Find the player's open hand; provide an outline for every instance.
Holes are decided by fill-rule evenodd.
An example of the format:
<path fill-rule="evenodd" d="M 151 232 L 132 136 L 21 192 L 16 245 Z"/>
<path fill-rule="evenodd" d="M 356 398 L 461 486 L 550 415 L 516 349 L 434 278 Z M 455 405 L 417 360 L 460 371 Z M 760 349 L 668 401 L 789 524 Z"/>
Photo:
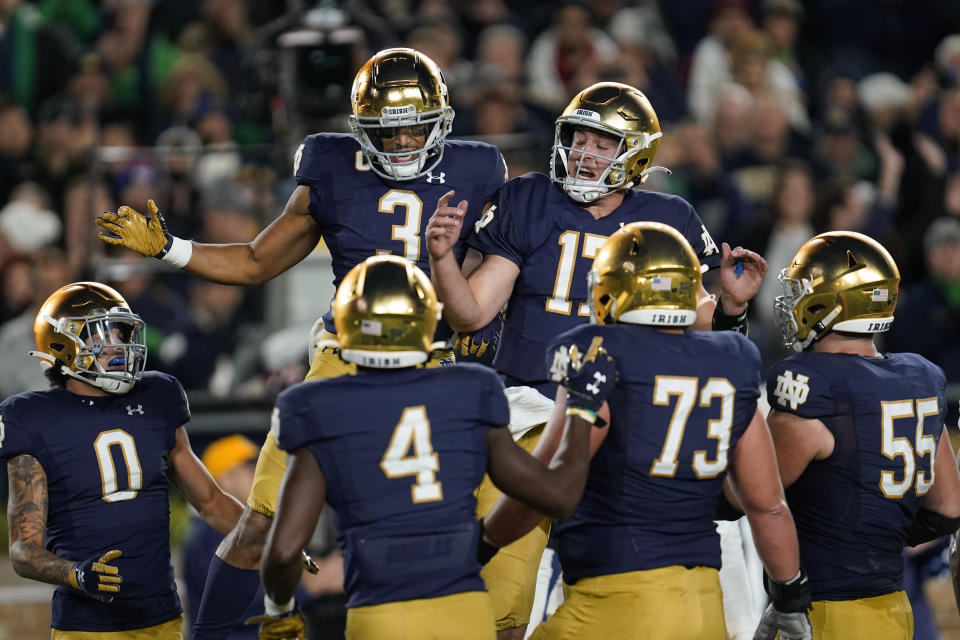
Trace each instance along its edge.
<path fill-rule="evenodd" d="M 104 212 L 95 220 L 96 224 L 106 230 L 99 233 L 98 238 L 106 244 L 123 246 L 145 256 L 161 258 L 167 251 L 172 241 L 166 222 L 153 200 L 148 200 L 149 219 L 131 207 L 124 205 L 115 212 Z"/>
<path fill-rule="evenodd" d="M 722 257 L 720 281 L 722 290 L 721 301 L 723 305 L 723 310 L 726 315 L 739 315 L 745 311 L 748 303 L 756 294 L 760 287 L 767 270 L 767 264 L 764 258 L 757 253 L 739 246 L 733 249 L 726 243 L 722 243 L 721 253 Z"/>
<path fill-rule="evenodd" d="M 467 200 L 461 200 L 457 206 L 451 206 L 450 202 L 455 192 L 452 189 L 439 198 L 436 210 L 429 220 L 425 233 L 428 251 L 432 259 L 440 259 L 447 255 L 458 241 L 468 205 Z"/>
<path fill-rule="evenodd" d="M 111 550 L 101 556 L 91 558 L 74 564 L 69 575 L 71 586 L 102 602 L 110 602 L 119 593 L 122 580 L 118 568 L 109 564 L 114 561 L 122 555 L 121 550 Z"/>

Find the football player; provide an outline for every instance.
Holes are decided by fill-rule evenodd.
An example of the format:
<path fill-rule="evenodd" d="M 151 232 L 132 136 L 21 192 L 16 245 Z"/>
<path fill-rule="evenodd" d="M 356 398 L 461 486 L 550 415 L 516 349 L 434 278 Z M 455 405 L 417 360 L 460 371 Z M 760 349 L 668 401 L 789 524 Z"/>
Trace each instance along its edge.
<path fill-rule="evenodd" d="M 478 546 L 481 533 L 474 492 L 486 470 L 503 491 L 556 516 L 570 515 L 580 497 L 586 476 L 590 424 L 575 415 L 568 422 L 564 443 L 548 469 L 515 444 L 506 426 L 510 416 L 502 382 L 490 368 L 469 363 L 439 368 L 425 368 L 441 307 L 428 277 L 410 262 L 395 256 L 370 257 L 345 276 L 332 303 L 341 357 L 359 366 L 357 375 L 303 382 L 279 394 L 271 428 L 290 460 L 261 566 L 271 616 L 296 615 L 292 595 L 300 573 L 299 549 L 309 540 L 325 502 L 332 508 L 341 538 L 348 600 L 347 637 L 356 639 L 423 638 L 494 639 L 496 631 L 491 603 L 479 573 Z M 588 384 L 592 379 L 589 365 L 571 373 L 571 386 Z"/>
<path fill-rule="evenodd" d="M 787 499 L 796 519 L 802 559 L 810 577 L 814 601 L 810 616 L 816 638 L 858 638 L 909 639 L 914 636 L 911 608 L 903 587 L 902 548 L 953 533 L 960 525 L 960 479 L 945 425 L 945 376 L 940 368 L 916 354 L 880 352 L 873 337 L 891 328 L 898 296 L 899 271 L 889 253 L 877 241 L 855 232 L 832 232 L 816 236 L 801 247 L 790 265 L 778 275 L 784 291 L 775 301 L 778 324 L 787 345 L 798 351 L 773 367 L 767 377 L 767 392 L 772 409 L 769 419 Z M 772 629 L 757 637 L 774 638 Z"/>
<path fill-rule="evenodd" d="M 649 173 L 661 168 L 653 165 L 662 135 L 656 114 L 646 97 L 632 86 L 602 81 L 577 95 L 557 120 L 549 177 L 535 172 L 509 181 L 484 211 L 466 242 L 483 255 L 481 264 L 466 279 L 460 271 L 456 246 L 470 220 L 467 201 L 451 206 L 452 193 L 444 194 L 425 232 L 433 278 L 448 321 L 457 331 L 471 331 L 485 326 L 506 303 L 506 318 L 493 366 L 504 375 L 511 404 L 511 429 L 521 445 L 531 451 L 552 410 L 557 384 L 550 380 L 541 357 L 550 340 L 564 331 L 587 322 L 589 315 L 586 274 L 603 241 L 626 223 L 645 220 L 666 223 L 678 229 L 695 249 L 705 268 L 721 267 L 722 294 L 715 313 L 712 301 L 700 307 L 700 328 L 710 328 L 712 312 L 719 328 L 743 328 L 747 304 L 757 290 L 767 267 L 761 256 L 741 248 L 719 250 L 693 207 L 680 197 L 637 189 Z M 484 570 L 497 610 L 502 640 L 522 638 L 529 619 L 539 559 L 546 542 L 546 524 L 500 552 Z M 490 509 L 499 496 L 487 479 L 480 490 L 480 514 Z"/>
<path fill-rule="evenodd" d="M 477 206 L 489 200 L 506 178 L 506 166 L 498 149 L 486 143 L 447 140 L 454 115 L 441 71 L 427 56 L 411 49 L 387 49 L 376 54 L 359 69 L 352 88 L 350 125 L 353 134 L 319 133 L 306 137 L 294 157 L 294 171 L 298 184 L 283 213 L 251 243 L 226 245 L 197 244 L 170 235 L 156 206 L 149 202 L 149 221 L 128 206 L 102 216 L 96 222 L 106 230 L 99 237 L 109 244 L 122 245 L 148 256 L 154 256 L 205 279 L 228 284 L 262 284 L 303 260 L 323 237 L 331 254 L 335 286 L 351 268 L 369 256 L 391 251 L 428 270 L 427 252 L 421 243 L 428 216 L 423 207 L 450 189 Z M 257 568 L 285 467 L 285 457 L 271 433 L 262 449 L 253 489 L 238 529 L 225 539 L 211 565 L 206 588 L 193 637 L 200 640 L 224 638 L 232 626 L 242 621 L 243 612 L 259 585 Z M 323 316 L 323 331 L 317 338 L 319 346 L 306 379 L 333 377 L 356 370 L 340 358 L 331 314 Z M 461 261 L 467 248 L 460 238 L 451 249 L 456 262 Z M 438 339 L 448 338 L 451 330 L 443 324 L 438 331 Z M 485 331 L 476 336 L 480 346 L 489 339 Z M 448 350 L 445 361 L 453 362 Z"/>
<path fill-rule="evenodd" d="M 555 382 L 565 380 L 580 353 L 603 346 L 617 364 L 608 376 L 619 379 L 606 399 L 598 392 L 586 400 L 578 390 L 561 388 L 556 405 L 586 406 L 585 418 L 594 423 L 605 408 L 610 422 L 598 431 L 604 436 L 591 462 L 585 493 L 572 517 L 554 523 L 557 547 L 566 587 L 566 599 L 554 615 L 533 631 L 532 638 L 589 637 L 604 638 L 722 639 L 726 637 L 718 571 L 722 554 L 713 516 L 726 478 L 746 509 L 759 553 L 770 575 L 775 611 L 785 638 L 810 638 L 805 612 L 810 596 L 799 563 L 796 531 L 777 476 L 776 459 L 764 418 L 757 408 L 761 377 L 760 353 L 750 340 L 733 332 L 686 331 L 696 320 L 701 282 L 700 264 L 692 248 L 679 231 L 661 223 L 637 222 L 615 232 L 600 248 L 589 275 L 589 308 L 596 324 L 579 326 L 555 338 L 546 353 L 546 366 Z M 511 500 L 501 499 L 484 523 L 491 544 L 504 543 L 535 524 L 540 517 Z M 538 447 L 538 453 L 556 448 L 557 422 L 552 420 Z"/>
<path fill-rule="evenodd" d="M 234 527 L 242 511 L 242 504 L 222 491 L 191 450 L 184 425 L 190 418 L 186 395 L 177 380 L 160 372 L 144 372 L 147 350 L 143 340 L 144 324 L 116 290 L 95 282 L 77 282 L 58 289 L 39 309 L 34 326 L 37 350 L 31 353 L 44 361 L 52 389 L 18 394 L 0 403 L 0 460 L 6 460 L 10 485 L 8 511 L 11 563 L 19 576 L 57 585 L 52 601 L 51 638 L 151 638 L 179 640 L 183 616 L 170 559 L 168 494 L 171 482 L 213 527 L 225 534 Z"/>

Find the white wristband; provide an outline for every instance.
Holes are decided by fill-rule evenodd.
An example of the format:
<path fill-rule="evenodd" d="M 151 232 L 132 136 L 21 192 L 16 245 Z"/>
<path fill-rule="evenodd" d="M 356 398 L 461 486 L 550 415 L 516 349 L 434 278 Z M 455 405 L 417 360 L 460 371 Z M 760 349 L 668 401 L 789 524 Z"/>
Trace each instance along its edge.
<path fill-rule="evenodd" d="M 264 597 L 265 614 L 276 617 L 288 613 L 294 609 L 295 605 L 295 599 L 291 598 L 287 603 L 281 604 L 277 604 L 271 599 L 269 595 L 265 594 Z"/>
<path fill-rule="evenodd" d="M 160 260 L 171 265 L 178 269 L 182 269 L 188 263 L 192 256 L 192 242 L 173 236 L 170 248 L 167 252 Z"/>

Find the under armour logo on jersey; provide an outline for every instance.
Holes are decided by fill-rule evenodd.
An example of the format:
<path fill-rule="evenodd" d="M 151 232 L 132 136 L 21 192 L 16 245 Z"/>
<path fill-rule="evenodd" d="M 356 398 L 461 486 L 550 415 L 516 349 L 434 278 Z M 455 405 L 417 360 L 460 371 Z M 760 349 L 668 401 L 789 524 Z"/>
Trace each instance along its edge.
<path fill-rule="evenodd" d="M 431 184 L 435 182 L 441 184 L 445 184 L 445 172 L 440 172 L 438 176 L 434 176 L 432 171 L 429 171 L 427 175 L 426 181 Z"/>
<path fill-rule="evenodd" d="M 806 401 L 809 393 L 809 388 L 808 383 L 809 377 L 798 373 L 795 379 L 791 371 L 787 370 L 777 378 L 777 384 L 774 395 L 780 405 L 785 407 L 789 401 L 791 409 L 795 410 Z"/>
<path fill-rule="evenodd" d="M 128 415 L 134 415 L 134 412 L 141 415 L 145 415 L 143 410 L 142 405 L 138 404 L 135 409 L 131 405 L 127 405 L 126 408 Z"/>
<path fill-rule="evenodd" d="M 594 395 L 599 394 L 600 390 L 600 385 L 606 382 L 607 377 L 598 371 L 593 374 L 595 382 L 589 383 L 585 386 L 586 390 Z"/>

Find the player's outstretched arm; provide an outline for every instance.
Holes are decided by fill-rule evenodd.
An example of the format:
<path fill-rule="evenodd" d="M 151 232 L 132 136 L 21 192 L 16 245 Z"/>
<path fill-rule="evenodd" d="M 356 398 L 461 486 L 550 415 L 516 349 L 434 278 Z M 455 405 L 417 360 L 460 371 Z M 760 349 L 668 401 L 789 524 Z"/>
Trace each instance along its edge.
<path fill-rule="evenodd" d="M 92 597 L 108 602 L 119 592 L 122 581 L 117 568 L 108 564 L 121 556 L 120 550 L 111 550 L 100 556 L 79 561 L 65 560 L 44 548 L 44 536 L 46 528 L 48 511 L 47 475 L 38 461 L 34 457 L 25 454 L 12 458 L 7 464 L 9 483 L 8 519 L 11 564 L 16 573 L 22 577 L 50 584 L 72 587 L 86 593 Z"/>
<path fill-rule="evenodd" d="M 485 535 L 493 546 L 502 547 L 521 537 L 536 527 L 546 516 L 528 506 L 522 502 L 507 495 L 501 495 L 495 505 L 483 519 Z M 547 466 L 559 448 L 567 424 L 566 407 L 567 392 L 562 386 L 558 388 L 553 412 L 532 454 L 538 461 Z M 594 455 L 609 431 L 609 426 L 600 427 L 594 424 L 590 430 L 590 457 Z M 604 404 L 597 412 L 598 417 L 605 423 L 609 423 L 609 408 Z"/>
<path fill-rule="evenodd" d="M 437 208 L 428 223 L 425 233 L 430 259 L 431 277 L 439 299 L 444 305 L 444 316 L 454 330 L 462 332 L 476 331 L 488 325 L 508 301 L 520 269 L 511 261 L 500 256 L 486 255 L 480 265 L 468 277 L 464 276 L 452 250 L 458 240 L 468 203 L 462 199 L 455 208 L 449 204 L 455 192 L 451 190 L 439 198 Z"/>
<path fill-rule="evenodd" d="M 756 547 L 765 568 L 765 587 L 771 599 L 754 636 L 755 640 L 773 640 L 777 635 L 784 640 L 809 640 L 813 636 L 807 613 L 812 598 L 808 580 L 800 565 L 798 540 L 792 515 L 786 503 L 779 475 L 773 441 L 763 415 L 757 409 L 747 429 L 731 455 L 730 473 L 731 485 L 736 501 L 741 504 L 751 526 Z"/>
<path fill-rule="evenodd" d="M 491 447 L 488 471 L 493 481 L 505 494 L 484 520 L 488 539 L 496 546 L 502 546 L 521 536 L 539 523 L 542 514 L 554 517 L 567 517 L 580 501 L 590 458 L 606 434 L 603 430 L 599 435 L 594 426 L 606 426 L 606 399 L 618 380 L 616 363 L 600 345 L 603 341 L 597 338 L 586 353 L 581 355 L 577 346 L 558 346 L 550 373 L 562 386 L 555 409 L 533 456 L 517 456 L 521 459 L 507 467 Z M 559 470 L 568 475 L 558 475 L 554 480 L 536 478 L 546 460 L 550 460 L 549 471 L 555 474 Z M 558 513 L 537 504 L 545 499 L 551 501 L 568 513 Z M 528 478 L 515 478 L 511 473 L 522 468 L 521 464 L 527 464 Z M 558 438 L 559 424 L 563 424 L 562 435 Z M 540 486 L 544 481 L 553 485 L 546 487 Z M 568 472 L 563 465 L 574 465 Z M 557 495 L 551 496 L 550 491 L 556 489 Z"/>
<path fill-rule="evenodd" d="M 276 603 L 283 604 L 291 601 L 303 567 L 301 550 L 306 547 L 318 521 L 325 500 L 326 488 L 325 477 L 312 453 L 307 448 L 300 448 L 288 454 L 288 465 L 279 495 L 276 513 L 263 553 L 260 566 L 261 576 L 268 597 Z"/>
<path fill-rule="evenodd" d="M 225 244 L 207 244 L 195 243 L 171 235 L 161 213 L 151 199 L 148 203 L 148 218 L 129 206 L 121 206 L 117 212 L 104 212 L 95 222 L 103 229 L 98 236 L 100 240 L 109 245 L 123 246 L 148 257 L 155 257 L 204 279 L 223 284 L 238 285 L 250 285 L 263 283 L 284 272 L 304 259 L 315 247 L 321 238 L 318 226 L 309 214 L 309 187 L 298 186 L 288 201 L 282 214 L 249 243 Z"/>
<path fill-rule="evenodd" d="M 548 467 L 516 445 L 507 428 L 491 429 L 487 439 L 489 453 L 488 472 L 495 485 L 505 494 L 518 500 L 537 512 L 555 518 L 569 517 L 580 501 L 589 467 L 589 433 L 593 425 L 577 415 L 572 415 L 568 417 L 560 446 Z M 534 518 L 533 527 L 540 520 Z"/>
<path fill-rule="evenodd" d="M 778 470 L 774 443 L 762 414 L 757 409 L 750 424 L 731 455 L 730 474 L 732 489 L 749 520 L 759 554 L 769 575 L 776 581 L 784 582 L 794 577 L 799 569 L 799 548 L 793 519 L 785 500 Z"/>
<path fill-rule="evenodd" d="M 199 513 L 209 525 L 225 536 L 235 527 L 243 511 L 243 504 L 222 489 L 206 468 L 193 452 L 185 428 L 181 426 L 176 432 L 175 444 L 168 456 L 168 477 L 186 499 Z"/>

